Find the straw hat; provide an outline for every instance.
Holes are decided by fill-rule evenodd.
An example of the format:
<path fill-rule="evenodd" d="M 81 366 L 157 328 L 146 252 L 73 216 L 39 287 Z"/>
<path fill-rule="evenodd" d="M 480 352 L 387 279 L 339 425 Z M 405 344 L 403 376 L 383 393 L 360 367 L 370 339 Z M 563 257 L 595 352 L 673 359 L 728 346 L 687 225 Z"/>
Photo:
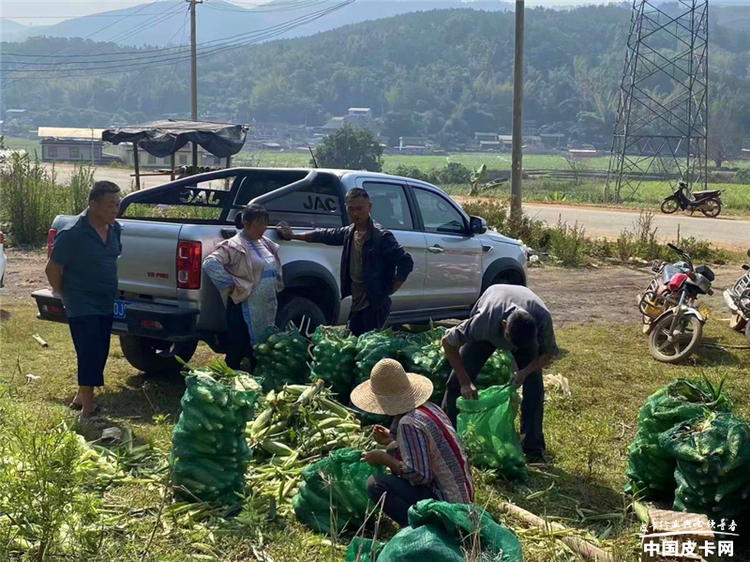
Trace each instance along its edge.
<path fill-rule="evenodd" d="M 433 383 L 426 377 L 412 373 L 407 373 L 399 362 L 393 359 L 381 359 L 373 368 L 370 375 L 370 379 L 357 386 L 351 393 L 351 400 L 355 406 L 369 413 L 382 414 L 393 416 L 406 413 L 424 404 L 429 399 L 433 392 Z"/>

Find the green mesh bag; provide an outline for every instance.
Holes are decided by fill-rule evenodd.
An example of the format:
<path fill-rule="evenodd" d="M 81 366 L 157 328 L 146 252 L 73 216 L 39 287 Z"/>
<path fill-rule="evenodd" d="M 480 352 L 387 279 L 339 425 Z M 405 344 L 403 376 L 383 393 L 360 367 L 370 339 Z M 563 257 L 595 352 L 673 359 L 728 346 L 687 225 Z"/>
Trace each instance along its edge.
<path fill-rule="evenodd" d="M 676 485 L 674 508 L 683 511 L 706 514 L 709 518 L 720 517 L 741 517 L 747 510 L 747 498 L 750 491 L 750 473 L 746 470 L 750 459 L 750 427 L 745 421 L 730 413 L 718 413 L 706 412 L 702 417 L 677 425 L 658 436 L 661 448 L 676 460 L 675 479 Z"/>
<path fill-rule="evenodd" d="M 500 474 L 509 479 L 524 479 L 527 474 L 524 454 L 515 427 L 516 412 L 514 406 L 517 401 L 516 387 L 512 385 L 494 386 L 478 392 L 478 400 L 469 400 L 459 397 L 456 403 L 459 411 L 457 422 L 457 432 L 470 455 L 473 464 L 478 467 L 496 469 Z"/>
<path fill-rule="evenodd" d="M 172 481 L 176 496 L 187 501 L 219 502 L 226 505 L 237 504 L 244 494 L 246 468 L 252 454 L 244 437 L 245 426 L 252 417 L 260 386 L 246 375 L 232 372 L 224 364 L 226 371 L 222 382 L 205 373 L 186 376 L 186 390 L 181 400 L 182 412 L 172 434 Z"/>
<path fill-rule="evenodd" d="M 438 327 L 419 334 L 406 335 L 406 342 L 398 354 L 398 359 L 406 371 L 426 376 L 432 381 L 434 390 L 431 398 L 434 402 L 441 400 L 445 392 L 446 383 L 451 372 L 451 368 L 443 353 L 442 340 L 447 329 Z"/>
<path fill-rule="evenodd" d="M 358 338 L 356 346 L 357 350 L 356 361 L 356 385 L 368 380 L 372 369 L 377 362 L 385 358 L 398 359 L 401 351 L 406 343 L 405 339 L 394 334 L 392 330 L 384 331 L 372 331 L 362 335 Z"/>
<path fill-rule="evenodd" d="M 383 473 L 383 467 L 373 467 L 361 461 L 362 451 L 357 449 L 338 449 L 323 459 L 307 467 L 303 472 L 298 494 L 293 499 L 293 507 L 298 520 L 313 530 L 327 534 L 355 529 L 362 525 L 369 509 L 373 508 L 366 490 L 366 483 L 370 476 Z"/>
<path fill-rule="evenodd" d="M 310 369 L 308 362 L 310 356 L 309 343 L 298 330 L 279 332 L 272 328 L 268 328 L 269 336 L 264 342 L 254 346 L 254 355 L 257 362 L 257 367 L 254 374 L 263 379 L 264 391 L 279 390 L 286 384 L 303 384 L 309 379 Z"/>
<path fill-rule="evenodd" d="M 357 352 L 356 345 L 358 339 L 347 332 L 324 326 L 319 326 L 315 331 L 311 339 L 314 345 L 312 369 L 310 376 L 323 379 L 338 396 L 337 400 L 344 403 L 348 402 L 350 393 L 353 388 L 356 364 L 355 360 Z"/>
<path fill-rule="evenodd" d="M 483 554 L 481 560 L 491 560 L 499 562 L 523 562 L 521 545 L 514 533 L 495 522 L 490 514 L 475 505 L 455 504 L 433 500 L 423 500 L 409 510 L 409 526 L 403 529 L 389 541 L 378 558 L 378 562 L 426 562 L 430 561 L 451 562 L 464 562 L 467 558 L 466 553 L 478 550 Z"/>
<path fill-rule="evenodd" d="M 385 542 L 357 537 L 355 537 L 350 544 L 346 552 L 345 562 L 376 562 L 380 553 L 386 544 Z"/>
<path fill-rule="evenodd" d="M 638 418 L 638 431 L 634 440 L 628 450 L 628 467 L 627 474 L 629 481 L 625 488 L 627 492 L 640 495 L 646 498 L 655 498 L 671 495 L 675 489 L 674 471 L 676 464 L 674 458 L 659 445 L 659 435 L 678 424 L 702 416 L 704 411 L 728 411 L 731 405 L 722 391 L 723 382 L 715 389 L 708 380 L 700 381 L 692 381 L 685 379 L 677 379 L 659 390 L 648 398 L 640 410 Z"/>

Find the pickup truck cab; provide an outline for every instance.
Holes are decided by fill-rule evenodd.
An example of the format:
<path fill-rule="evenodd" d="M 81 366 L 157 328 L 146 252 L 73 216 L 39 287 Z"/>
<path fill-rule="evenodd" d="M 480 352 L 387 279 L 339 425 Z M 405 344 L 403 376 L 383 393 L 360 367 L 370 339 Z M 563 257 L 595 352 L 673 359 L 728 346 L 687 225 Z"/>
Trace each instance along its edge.
<path fill-rule="evenodd" d="M 263 204 L 269 211 L 271 227 L 283 220 L 298 232 L 318 228 L 336 228 L 350 224 L 343 201 L 347 191 L 358 186 L 367 190 L 373 203 L 372 218 L 391 231 L 414 260 L 414 271 L 394 297 L 390 324 L 467 317 L 478 297 L 489 286 L 496 283 L 526 284 L 526 248 L 519 242 L 488 230 L 483 218 L 469 216 L 439 188 L 421 181 L 372 172 L 322 169 L 234 168 L 196 175 L 142 191 L 131 192 L 122 201 L 118 221 L 122 226 L 122 253 L 118 261 L 119 297 L 115 303 L 113 332 L 119 336 L 124 356 L 133 366 L 145 372 L 163 372 L 179 368 L 175 355 L 186 361 L 192 356 L 199 341 L 204 341 L 217 353 L 225 351 L 225 310 L 218 291 L 202 271 L 202 261 L 220 241 L 236 234 L 242 208 L 249 203 Z M 272 227 L 266 235 L 279 243 L 285 288 L 279 296 L 278 327 L 308 319 L 310 325 L 346 323 L 352 299 L 341 300 L 339 278 L 341 248 L 280 239 Z M 48 290 L 33 292 L 42 320 L 66 322 L 65 313 L 59 298 Z M 74 217 L 57 216 L 49 233 L 49 250 L 57 232 Z"/>

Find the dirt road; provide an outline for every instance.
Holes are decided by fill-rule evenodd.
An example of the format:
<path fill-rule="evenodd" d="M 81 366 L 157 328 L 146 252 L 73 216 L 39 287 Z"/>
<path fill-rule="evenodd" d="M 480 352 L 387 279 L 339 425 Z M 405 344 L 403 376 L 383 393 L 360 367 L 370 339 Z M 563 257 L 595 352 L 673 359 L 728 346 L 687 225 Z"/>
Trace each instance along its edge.
<path fill-rule="evenodd" d="M 750 220 L 737 220 L 721 217 L 712 219 L 696 215 L 691 217 L 683 214 L 665 215 L 660 213 L 654 215 L 654 223 L 658 230 L 659 237 L 666 240 L 676 240 L 679 227 L 680 238 L 691 237 L 708 240 L 716 246 L 743 249 L 750 247 Z M 599 237 L 617 237 L 623 229 L 633 229 L 633 225 L 638 217 L 638 211 L 618 210 L 571 206 L 550 205 L 527 203 L 523 206 L 527 214 L 551 224 L 556 223 L 559 218 L 571 225 L 577 222 L 585 228 L 587 235 Z"/>
<path fill-rule="evenodd" d="M 587 323 L 623 325 L 640 323 L 640 318 L 636 305 L 636 297 L 639 291 L 647 285 L 653 274 L 649 268 L 638 268 L 609 266 L 596 269 L 566 269 L 555 267 L 534 267 L 529 270 L 529 286 L 541 296 L 555 316 L 555 324 L 561 327 Z M 48 287 L 43 271 L 46 261 L 46 253 L 38 251 L 31 252 L 15 250 L 8 250 L 9 261 L 5 288 L 0 291 L 0 309 L 22 303 L 27 305 L 33 303 L 30 294 L 35 290 Z M 717 312 L 717 317 L 724 318 L 730 316 L 721 296 L 725 288 L 732 285 L 742 271 L 737 265 L 715 267 L 716 279 L 714 283 L 715 295 L 701 299 Z"/>

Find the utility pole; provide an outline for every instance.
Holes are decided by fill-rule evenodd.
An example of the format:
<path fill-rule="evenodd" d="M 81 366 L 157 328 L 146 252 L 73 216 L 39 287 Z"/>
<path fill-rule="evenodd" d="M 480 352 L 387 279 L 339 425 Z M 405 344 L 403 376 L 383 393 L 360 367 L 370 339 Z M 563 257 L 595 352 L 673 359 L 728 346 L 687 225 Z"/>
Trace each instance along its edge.
<path fill-rule="evenodd" d="M 515 11 L 515 48 L 513 94 L 512 152 L 511 189 L 511 215 L 519 219 L 522 210 L 522 181 L 523 112 L 524 79 L 523 66 L 524 42 L 524 18 L 525 4 L 524 0 L 516 0 Z"/>
<path fill-rule="evenodd" d="M 198 121 L 197 88 L 197 51 L 196 28 L 196 3 L 202 3 L 195 0 L 187 0 L 190 4 L 191 47 L 191 117 L 193 121 Z M 197 170 L 198 162 L 198 143 L 192 142 L 192 166 Z"/>

